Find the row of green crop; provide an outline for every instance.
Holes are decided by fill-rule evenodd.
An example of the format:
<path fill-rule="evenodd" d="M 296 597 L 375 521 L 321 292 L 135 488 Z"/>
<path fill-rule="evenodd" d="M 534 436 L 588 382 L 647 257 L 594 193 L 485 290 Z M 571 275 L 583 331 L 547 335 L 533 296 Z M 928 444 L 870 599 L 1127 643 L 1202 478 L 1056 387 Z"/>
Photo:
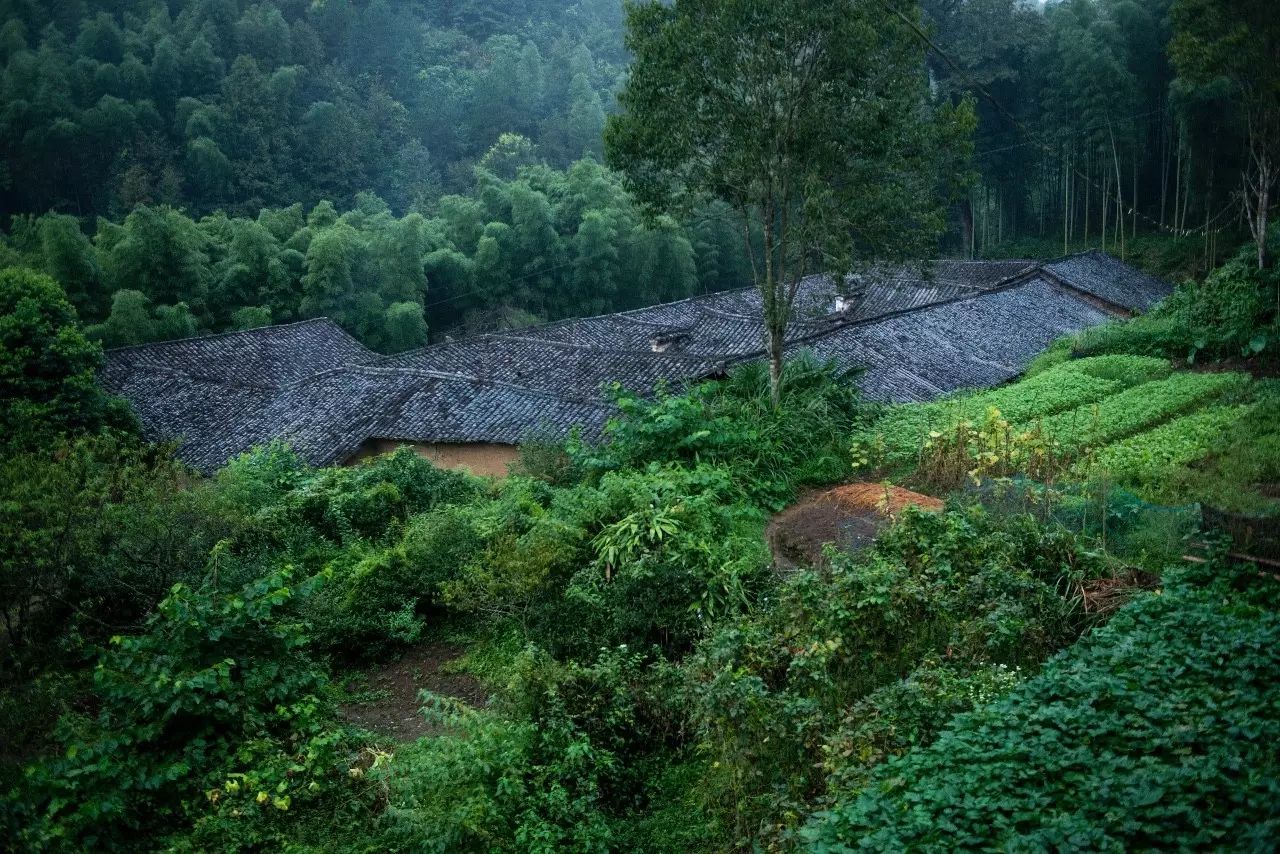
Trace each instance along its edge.
<path fill-rule="evenodd" d="M 1144 431 L 1233 391 L 1243 391 L 1250 383 L 1248 375 L 1236 373 L 1208 374 L 1178 373 L 1164 379 L 1141 384 L 1104 399 L 1096 404 L 1086 404 L 1041 420 L 1042 429 L 1069 450 L 1081 451 L 1087 448 L 1097 448 Z"/>
<path fill-rule="evenodd" d="M 978 453 L 971 440 L 961 440 L 960 425 L 990 423 L 992 418 L 1011 429 L 1010 442 L 1033 436 L 1055 458 L 1070 464 L 1070 476 L 1082 480 L 1100 476 L 1139 492 L 1149 500 L 1179 502 L 1203 501 L 1250 512 L 1275 505 L 1258 488 L 1274 480 L 1265 461 L 1254 460 L 1249 445 L 1273 434 L 1267 415 L 1277 406 L 1260 406 L 1259 402 L 1280 398 L 1278 391 L 1241 373 L 1173 373 L 1166 361 L 1148 357 L 1111 355 L 1073 360 L 1044 368 L 1034 375 L 1008 386 L 931 403 L 896 407 L 853 437 L 854 466 L 902 474 L 913 471 L 923 487 L 950 488 L 922 465 L 925 448 L 956 445 L 955 470 L 983 469 L 975 460 L 961 459 Z"/>
<path fill-rule="evenodd" d="M 996 407 L 1010 423 L 1023 424 L 1100 401 L 1126 389 L 1168 376 L 1170 368 L 1163 359 L 1128 356 L 1104 356 L 1077 360 L 1055 366 L 1031 378 L 1004 387 L 930 403 L 895 407 L 878 422 L 854 438 L 869 451 L 869 464 L 898 468 L 913 462 L 930 432 L 949 432 L 961 421 L 981 418 L 990 407 Z"/>
<path fill-rule="evenodd" d="M 1168 477 L 1171 470 L 1203 458 L 1213 450 L 1227 429 L 1252 408 L 1248 405 L 1234 406 L 1210 406 L 1168 422 L 1155 428 L 1109 445 L 1081 460 L 1072 472 L 1083 479 L 1101 473 L 1128 486 L 1141 489 L 1156 486 Z"/>

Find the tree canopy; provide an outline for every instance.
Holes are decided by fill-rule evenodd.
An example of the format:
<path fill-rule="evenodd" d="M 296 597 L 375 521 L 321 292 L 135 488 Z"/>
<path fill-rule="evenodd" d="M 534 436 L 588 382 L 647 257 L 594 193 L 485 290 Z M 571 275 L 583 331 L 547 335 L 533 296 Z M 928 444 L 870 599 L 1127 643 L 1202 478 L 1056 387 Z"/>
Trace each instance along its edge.
<path fill-rule="evenodd" d="M 605 139 L 610 162 L 625 174 L 627 186 L 649 210 L 669 210 L 714 199 L 728 205 L 739 219 L 756 284 L 761 293 L 775 388 L 781 374 L 783 336 L 800 279 L 815 271 L 843 276 L 851 262 L 925 255 L 944 227 L 938 152 L 944 145 L 962 145 L 972 127 L 965 110 L 933 112 L 924 75 L 924 48 L 912 26 L 919 14 L 915 1 L 890 4 L 860 0 L 839 3 L 679 0 L 675 4 L 645 3 L 629 7 L 627 44 L 635 58 L 619 101 L 622 111 L 609 120 Z"/>
<path fill-rule="evenodd" d="M 112 423 L 127 425 L 130 418 L 98 387 L 96 375 L 102 364 L 101 347 L 87 340 L 76 321 L 76 312 L 57 283 L 45 275 L 21 268 L 0 269 L 0 445 L 8 454 L 55 440 L 58 436 L 93 431 Z"/>

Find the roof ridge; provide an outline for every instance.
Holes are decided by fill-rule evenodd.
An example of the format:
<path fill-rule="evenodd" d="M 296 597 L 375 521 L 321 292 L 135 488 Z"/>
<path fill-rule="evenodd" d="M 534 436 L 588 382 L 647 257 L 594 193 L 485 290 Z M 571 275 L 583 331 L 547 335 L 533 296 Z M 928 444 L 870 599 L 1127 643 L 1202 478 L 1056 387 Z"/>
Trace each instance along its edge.
<path fill-rule="evenodd" d="M 669 352 L 657 353 L 647 350 L 598 346 L 594 344 L 535 337 L 512 335 L 492 336 L 501 340 L 546 345 L 598 353 L 649 357 L 658 360 L 669 359 L 705 361 L 712 361 L 707 356 L 680 352 Z"/>
<path fill-rule="evenodd" d="M 971 300 L 980 299 L 1027 284 L 1032 278 L 1041 274 L 1042 270 L 1037 266 L 1029 267 L 999 281 L 989 289 L 982 290 L 903 309 L 867 318 L 850 318 L 793 340 L 787 343 L 789 347 L 803 346 L 848 328 L 868 326 L 918 312 L 928 311 L 943 306 Z M 765 351 L 763 347 L 728 359 L 726 364 L 737 364 L 757 357 Z"/>

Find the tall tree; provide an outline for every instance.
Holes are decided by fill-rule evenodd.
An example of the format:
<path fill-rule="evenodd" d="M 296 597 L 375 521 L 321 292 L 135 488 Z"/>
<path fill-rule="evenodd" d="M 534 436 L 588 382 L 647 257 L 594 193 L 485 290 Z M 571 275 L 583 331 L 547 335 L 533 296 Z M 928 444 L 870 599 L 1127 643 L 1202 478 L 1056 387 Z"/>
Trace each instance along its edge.
<path fill-rule="evenodd" d="M 86 339 L 77 322 L 75 310 L 58 284 L 44 274 L 18 268 L 0 269 L 0 450 L 9 453 L 38 447 L 55 435 L 95 430 L 110 422 L 121 423 L 121 410 L 100 390 L 95 377 L 102 364 L 101 348 Z"/>
<path fill-rule="evenodd" d="M 719 197 L 737 212 L 745 236 L 758 225 L 762 239 L 747 241 L 756 286 L 761 294 L 774 401 L 779 399 L 785 331 L 800 280 L 811 271 L 846 272 L 853 260 L 917 255 L 938 235 L 943 225 L 934 156 L 940 132 L 960 138 L 971 129 L 971 110 L 948 110 L 939 122 L 928 104 L 917 0 L 842 0 L 823 4 L 801 0 L 677 0 L 672 4 L 642 2 L 628 8 L 627 43 L 635 58 L 619 102 L 623 113 L 610 119 L 606 129 L 606 156 L 626 174 L 627 184 L 650 211 L 681 208 Z"/>
<path fill-rule="evenodd" d="M 1247 211 L 1250 231 L 1256 243 L 1259 269 L 1268 266 L 1267 231 L 1274 190 L 1280 171 L 1280 18 L 1272 0 L 1176 0 L 1170 11 L 1175 32 L 1169 50 L 1181 85 L 1206 88 L 1225 83 L 1242 115 L 1249 157 L 1241 178 L 1241 196 Z"/>

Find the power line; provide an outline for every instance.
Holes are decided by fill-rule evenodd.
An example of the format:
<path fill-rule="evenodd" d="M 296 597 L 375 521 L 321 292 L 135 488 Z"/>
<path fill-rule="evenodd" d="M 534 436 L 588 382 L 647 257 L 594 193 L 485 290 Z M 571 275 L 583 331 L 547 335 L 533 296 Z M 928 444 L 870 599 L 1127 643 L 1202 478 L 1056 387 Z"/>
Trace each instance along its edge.
<path fill-rule="evenodd" d="M 979 157 L 1033 145 L 1041 145 L 1038 141 L 1031 140 L 1005 146 L 998 148 L 975 151 L 974 156 Z M 1165 114 L 1165 109 L 1161 107 L 1123 117 L 1118 117 L 1114 122 L 1122 122 L 1158 114 Z M 1074 137 L 1108 126 L 1109 123 L 1102 123 L 1088 127 L 1076 129 L 1062 134 L 1063 138 Z"/>

